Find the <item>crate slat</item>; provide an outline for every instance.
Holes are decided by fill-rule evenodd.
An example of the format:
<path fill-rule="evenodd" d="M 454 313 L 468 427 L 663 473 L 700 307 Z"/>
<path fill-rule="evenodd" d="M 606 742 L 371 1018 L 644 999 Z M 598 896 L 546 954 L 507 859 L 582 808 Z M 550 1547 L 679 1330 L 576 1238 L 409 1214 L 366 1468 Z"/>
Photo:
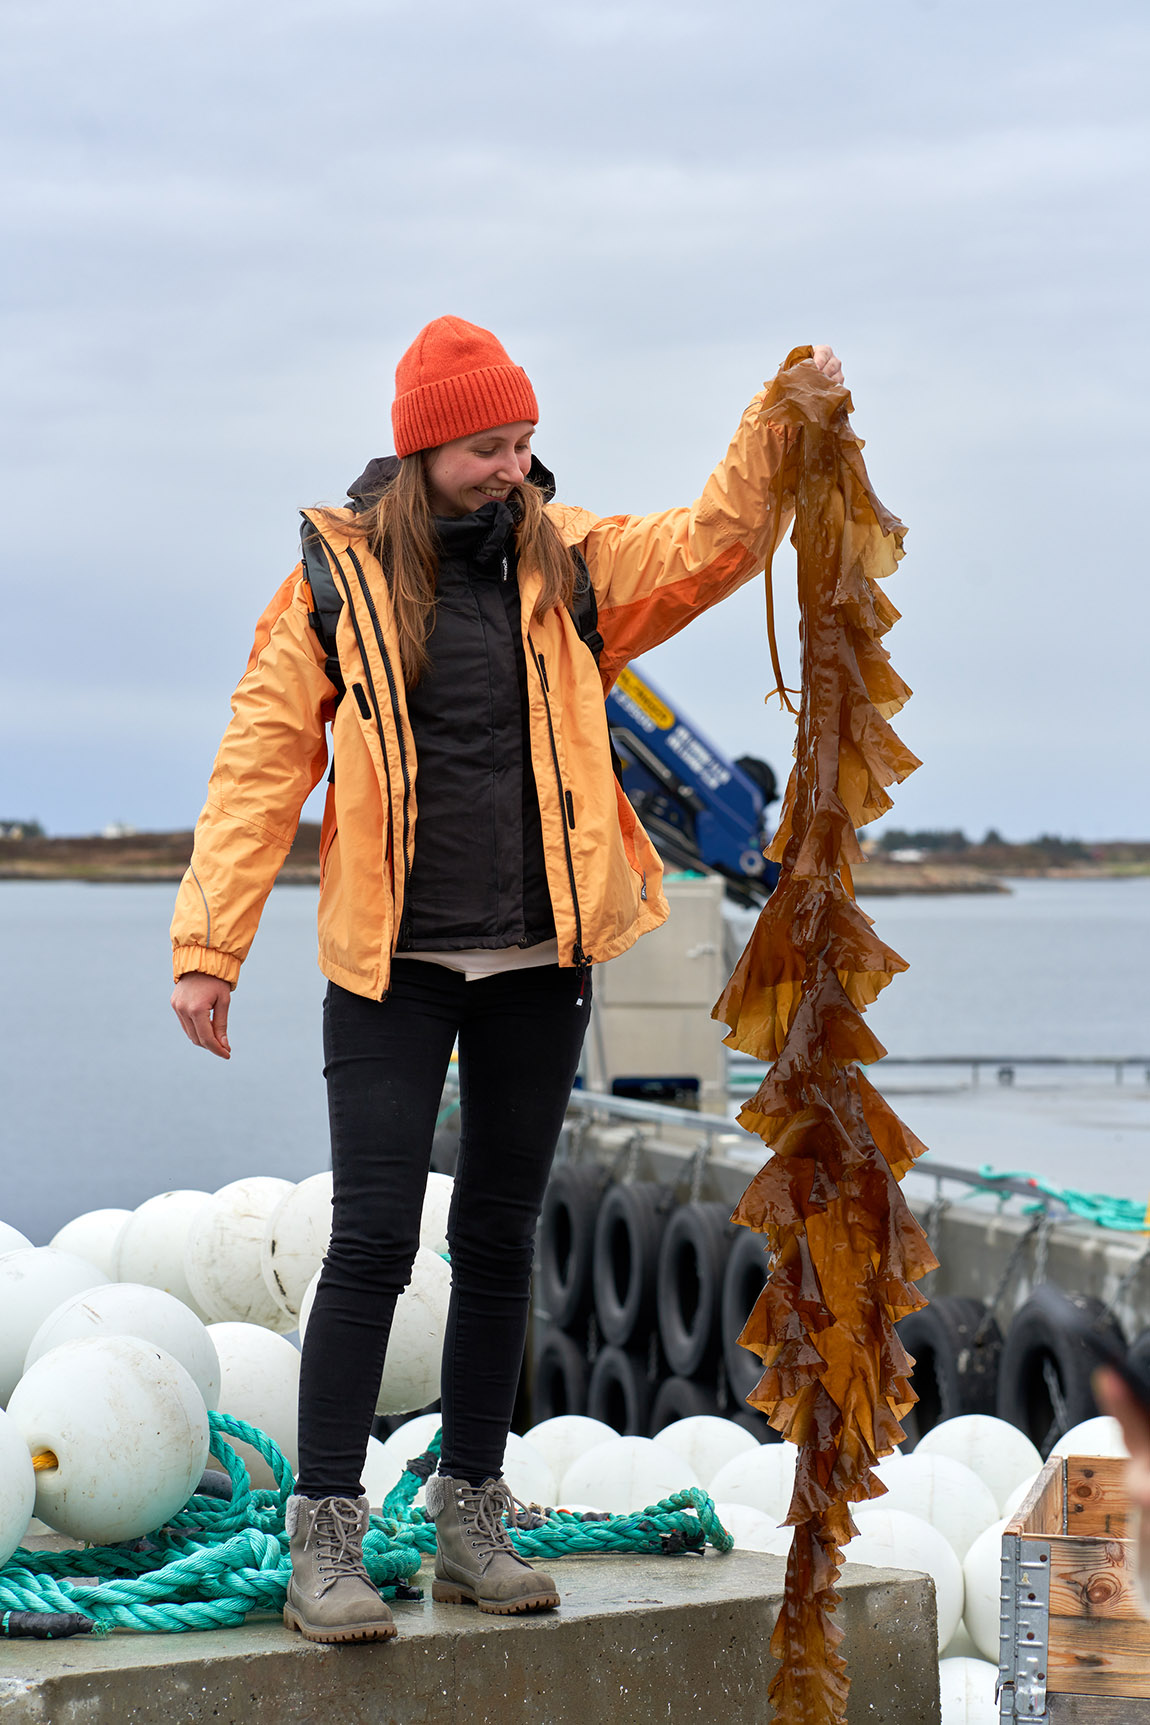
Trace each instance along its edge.
<path fill-rule="evenodd" d="M 1150 1698 L 1150 1623 L 1100 1619 L 1051 1619 L 1051 1638 L 1047 1654 L 1047 1691 L 1086 1694 Z"/>
<path fill-rule="evenodd" d="M 1090 1458 L 1069 1457 L 1066 1466 L 1065 1496 L 1066 1512 L 1062 1531 L 1079 1536 L 1086 1535 L 1123 1538 L 1127 1534 L 1128 1502 L 1125 1484 L 1125 1460 L 1111 1457 Z"/>
<path fill-rule="evenodd" d="M 1127 1697 L 1066 1694 L 1048 1694 L 1046 1719 L 1048 1725 L 1150 1725 L 1150 1701 Z"/>
<path fill-rule="evenodd" d="M 1137 1555 L 1132 1541 L 1083 1537 L 1055 1536 L 1050 1538 L 1051 1558 L 1050 1607 L 1052 1643 L 1064 1630 L 1055 1627 L 1054 1619 L 1081 1619 L 1085 1622 L 1111 1619 L 1128 1620 L 1143 1626 L 1148 1670 L 1150 1666 L 1150 1623 L 1146 1620 L 1136 1589 Z"/>

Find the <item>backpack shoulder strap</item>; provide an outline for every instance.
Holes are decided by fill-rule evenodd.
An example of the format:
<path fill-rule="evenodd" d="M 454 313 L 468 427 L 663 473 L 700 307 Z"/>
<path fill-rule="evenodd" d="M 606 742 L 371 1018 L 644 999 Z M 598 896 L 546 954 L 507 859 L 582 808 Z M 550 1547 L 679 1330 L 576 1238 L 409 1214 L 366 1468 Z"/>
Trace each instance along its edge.
<path fill-rule="evenodd" d="M 597 599 L 586 562 L 577 548 L 571 546 L 571 552 L 576 568 L 576 577 L 570 612 L 580 638 L 585 642 L 598 664 L 605 644 L 598 628 L 598 616 Z"/>
<path fill-rule="evenodd" d="M 317 530 L 312 522 L 305 517 L 301 529 L 301 546 L 304 571 L 312 596 L 314 609 L 309 612 L 309 624 L 317 635 L 326 655 L 325 672 L 336 691 L 336 705 L 346 691 L 335 640 L 343 600 L 334 579 Z"/>

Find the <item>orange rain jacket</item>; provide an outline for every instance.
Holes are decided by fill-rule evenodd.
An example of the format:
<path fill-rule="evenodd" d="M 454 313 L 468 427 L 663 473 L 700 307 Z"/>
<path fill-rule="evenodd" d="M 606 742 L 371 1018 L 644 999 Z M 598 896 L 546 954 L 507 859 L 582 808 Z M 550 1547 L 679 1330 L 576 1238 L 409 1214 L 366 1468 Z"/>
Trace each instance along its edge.
<path fill-rule="evenodd" d="M 304 802 L 327 768 L 326 722 L 338 768 L 326 802 L 320 849 L 319 966 L 327 977 L 357 995 L 384 996 L 417 836 L 417 769 L 386 576 L 367 548 L 350 511 L 304 511 L 320 532 L 343 602 L 336 643 L 348 694 L 336 708 L 319 638 L 308 623 L 313 598 L 300 564 L 285 581 L 262 616 L 211 776 L 207 801 L 197 824 L 192 861 L 179 889 L 172 928 L 174 975 L 201 971 L 235 984 L 256 931 L 265 899 L 291 846 Z M 761 421 L 758 396 L 744 414 L 727 453 L 693 505 L 643 517 L 596 515 L 557 503 L 547 509 L 565 542 L 583 553 L 595 589 L 604 648 L 598 667 L 565 607 L 534 618 L 539 572 L 520 564 L 522 628 L 528 673 L 530 745 L 561 964 L 608 961 L 667 918 L 660 860 L 613 774 L 603 695 L 630 660 L 667 639 L 762 568 L 787 524 L 794 500 L 784 494 L 786 429 Z"/>

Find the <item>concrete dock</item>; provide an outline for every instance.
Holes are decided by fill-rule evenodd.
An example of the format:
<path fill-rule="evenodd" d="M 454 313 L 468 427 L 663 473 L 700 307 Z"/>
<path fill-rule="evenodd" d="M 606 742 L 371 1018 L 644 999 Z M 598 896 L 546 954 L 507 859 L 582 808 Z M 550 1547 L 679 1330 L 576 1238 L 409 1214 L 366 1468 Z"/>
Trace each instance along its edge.
<path fill-rule="evenodd" d="M 176 1635 L 125 1634 L 48 1643 L 0 1641 L 0 1722 L 4 1725 L 488 1725 L 768 1725 L 766 1686 L 775 1668 L 766 1651 L 781 1597 L 784 1560 L 745 1551 L 700 1557 L 572 1557 L 551 1564 L 563 1601 L 560 1612 L 529 1618 L 501 1618 L 431 1603 L 429 1565 L 423 1567 L 424 1601 L 395 1605 L 400 1637 L 384 1645 L 323 1647 L 307 1643 L 270 1617 L 252 1618 L 240 1629 Z M 939 1707 L 933 1585 L 924 1577 L 853 1567 L 844 1572 L 840 1612 L 852 1680 L 850 1725 L 938 1725 Z"/>

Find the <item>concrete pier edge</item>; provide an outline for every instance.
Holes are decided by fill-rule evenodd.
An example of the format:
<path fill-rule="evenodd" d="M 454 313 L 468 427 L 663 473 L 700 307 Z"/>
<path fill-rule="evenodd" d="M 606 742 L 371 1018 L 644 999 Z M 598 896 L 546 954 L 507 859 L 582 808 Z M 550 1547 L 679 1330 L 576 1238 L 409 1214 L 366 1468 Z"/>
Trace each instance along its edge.
<path fill-rule="evenodd" d="M 430 1602 L 430 1570 L 424 1565 L 425 1600 L 395 1606 L 400 1638 L 384 1645 L 330 1647 L 308 1644 L 270 1617 L 254 1618 L 238 1629 L 176 1635 L 123 1634 L 50 1643 L 0 1642 L 0 1720 L 5 1725 L 487 1725 L 734 1725 L 769 1725 L 766 1688 L 774 1669 L 767 1650 L 782 1593 L 784 1560 L 747 1551 L 701 1557 L 572 1557 L 551 1564 L 563 1601 L 560 1612 L 504 1619 Z M 849 1725 L 938 1725 L 939 1709 L 934 1590 L 929 1577 L 852 1566 L 843 1573 L 839 1614 L 852 1682 Z"/>

